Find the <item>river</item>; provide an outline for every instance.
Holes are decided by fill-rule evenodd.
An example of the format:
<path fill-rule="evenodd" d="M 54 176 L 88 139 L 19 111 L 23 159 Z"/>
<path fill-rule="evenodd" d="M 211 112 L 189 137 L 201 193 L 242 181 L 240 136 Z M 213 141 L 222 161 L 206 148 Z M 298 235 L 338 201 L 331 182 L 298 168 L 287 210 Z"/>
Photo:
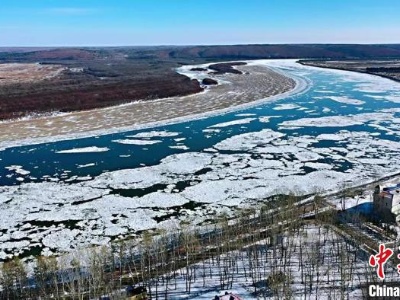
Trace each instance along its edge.
<path fill-rule="evenodd" d="M 270 66 L 302 82 L 303 86 L 290 95 L 274 101 L 266 99 L 239 108 L 203 116 L 190 118 L 171 124 L 94 136 L 7 148 L 0 152 L 0 208 L 2 212 L 0 223 L 0 259 L 18 253 L 55 253 L 85 246 L 105 244 L 113 239 L 135 234 L 147 229 L 177 227 L 182 220 L 195 224 L 204 224 L 213 216 L 224 212 L 232 215 L 235 209 L 253 206 L 278 193 L 308 194 L 317 191 L 335 190 L 344 185 L 354 185 L 397 172 L 400 159 L 400 84 L 371 75 L 302 66 L 290 60 L 265 62 Z"/>

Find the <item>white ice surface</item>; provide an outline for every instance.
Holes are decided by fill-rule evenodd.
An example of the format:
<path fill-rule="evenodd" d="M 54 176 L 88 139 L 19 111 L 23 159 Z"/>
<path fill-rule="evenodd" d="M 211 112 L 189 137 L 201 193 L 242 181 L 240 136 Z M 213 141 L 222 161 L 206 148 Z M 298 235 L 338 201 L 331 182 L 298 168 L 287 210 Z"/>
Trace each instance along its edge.
<path fill-rule="evenodd" d="M 118 140 L 113 140 L 112 142 L 121 144 L 130 145 L 151 145 L 163 142 L 159 140 L 147 140 L 129 139 L 120 139 Z"/>
<path fill-rule="evenodd" d="M 339 116 L 330 116 L 315 118 L 304 118 L 295 120 L 285 121 L 279 124 L 280 126 L 289 128 L 298 127 L 344 127 L 356 125 L 361 125 L 371 121 L 381 121 L 390 120 L 393 118 L 393 114 L 389 113 L 364 113 L 362 114 L 351 115 Z"/>
<path fill-rule="evenodd" d="M 97 165 L 94 163 L 87 163 L 89 164 L 79 165 L 78 164 L 77 168 L 82 168 L 91 167 Z"/>
<path fill-rule="evenodd" d="M 265 129 L 261 131 L 253 133 L 247 133 L 234 136 L 218 143 L 213 147 L 219 150 L 245 151 L 250 150 L 261 144 L 265 144 L 270 142 L 275 139 L 282 138 L 285 134 L 273 131 L 269 129 Z"/>
<path fill-rule="evenodd" d="M 24 170 L 22 166 L 17 165 L 14 165 L 10 166 L 4 168 L 10 171 L 14 171 L 17 174 L 23 175 L 27 175 L 30 174 L 30 171 Z"/>
<path fill-rule="evenodd" d="M 275 110 L 289 110 L 302 108 L 299 105 L 295 104 L 280 104 L 273 108 Z"/>
<path fill-rule="evenodd" d="M 255 118 L 244 118 L 246 119 L 241 119 L 227 122 L 216 124 L 209 127 L 210 128 L 218 128 L 227 127 L 235 125 L 239 125 L 251 123 L 253 121 L 257 119 Z"/>
<path fill-rule="evenodd" d="M 361 105 L 365 103 L 364 101 L 355 99 L 352 99 L 348 97 L 344 96 L 327 96 L 323 97 L 318 97 L 318 99 L 320 98 L 324 99 L 325 98 L 341 103 L 349 104 L 354 105 Z"/>
<path fill-rule="evenodd" d="M 157 131 L 153 130 L 155 131 L 150 131 L 138 133 L 134 135 L 127 136 L 127 137 L 132 138 L 145 138 L 162 137 L 174 137 L 180 135 L 180 133 L 176 132 L 161 131 Z"/>
<path fill-rule="evenodd" d="M 91 146 L 93 147 L 76 148 L 65 150 L 63 150 L 55 152 L 56 153 L 62 154 L 77 153 L 82 153 L 101 152 L 106 152 L 110 150 L 109 148 L 105 147 L 101 147 Z"/>
<path fill-rule="evenodd" d="M 168 147 L 172 149 L 185 150 L 190 150 L 188 149 L 190 148 L 185 145 L 177 145 L 175 146 L 170 146 Z"/>

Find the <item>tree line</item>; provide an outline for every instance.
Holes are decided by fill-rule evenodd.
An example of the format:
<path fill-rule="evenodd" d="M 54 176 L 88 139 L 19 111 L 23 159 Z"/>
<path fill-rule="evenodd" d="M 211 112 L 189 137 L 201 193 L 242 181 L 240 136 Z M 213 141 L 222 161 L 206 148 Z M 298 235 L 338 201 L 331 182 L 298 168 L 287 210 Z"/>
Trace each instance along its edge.
<path fill-rule="evenodd" d="M 373 271 L 366 267 L 361 270 L 355 267 L 365 258 L 360 250 L 353 244 L 333 230 L 337 221 L 337 213 L 330 209 L 323 210 L 323 199 L 317 195 L 310 201 L 300 204 L 298 197 L 281 195 L 253 209 L 243 209 L 233 219 L 224 214 L 216 218 L 214 224 L 196 228 L 183 224 L 180 229 L 170 233 L 162 229 L 152 233 L 144 233 L 140 242 L 133 240 L 125 240 L 112 243 L 110 247 L 89 248 L 72 254 L 55 257 L 37 257 L 33 272 L 28 272 L 27 265 L 17 258 L 2 264 L 0 268 L 0 299 L 98 299 L 103 296 L 115 299 L 125 299 L 124 289 L 128 286 L 145 286 L 151 299 L 169 299 L 178 293 L 194 294 L 201 286 L 206 288 L 211 280 L 219 290 L 230 290 L 239 278 L 249 283 L 253 293 L 262 298 L 291 299 L 300 291 L 293 286 L 302 287 L 300 292 L 306 300 L 321 293 L 335 299 L 345 299 L 351 289 L 374 280 Z M 306 237 L 312 223 L 314 227 L 312 239 Z M 303 217 L 311 212 L 317 213 L 310 221 Z"/>

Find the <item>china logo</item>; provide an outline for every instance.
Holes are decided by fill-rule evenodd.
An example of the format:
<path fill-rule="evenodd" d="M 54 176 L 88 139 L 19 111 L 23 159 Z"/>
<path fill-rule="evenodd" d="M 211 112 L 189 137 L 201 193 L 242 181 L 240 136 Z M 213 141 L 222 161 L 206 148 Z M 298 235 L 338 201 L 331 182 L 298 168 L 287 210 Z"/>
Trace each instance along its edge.
<path fill-rule="evenodd" d="M 369 265 L 372 267 L 376 267 L 377 269 L 377 275 L 381 280 L 385 279 L 385 276 L 384 267 L 386 263 L 389 259 L 394 253 L 394 251 L 390 248 L 386 248 L 385 244 L 380 244 L 379 247 L 379 252 L 375 255 L 371 255 L 369 259 Z M 398 273 L 400 273 L 400 264 L 398 264 L 397 267 Z M 400 253 L 398 256 L 399 260 L 400 258 Z"/>

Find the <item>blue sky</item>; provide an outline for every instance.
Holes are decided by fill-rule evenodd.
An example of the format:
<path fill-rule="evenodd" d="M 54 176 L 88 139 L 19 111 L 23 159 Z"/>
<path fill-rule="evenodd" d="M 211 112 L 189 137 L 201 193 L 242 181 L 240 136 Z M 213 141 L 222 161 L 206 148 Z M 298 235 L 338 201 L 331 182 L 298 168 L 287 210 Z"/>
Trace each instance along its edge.
<path fill-rule="evenodd" d="M 233 44 L 258 43 L 400 43 L 400 0 L 394 0 L 113 0 L 0 0 L 0 46 L 98 46 L 143 45 Z"/>

